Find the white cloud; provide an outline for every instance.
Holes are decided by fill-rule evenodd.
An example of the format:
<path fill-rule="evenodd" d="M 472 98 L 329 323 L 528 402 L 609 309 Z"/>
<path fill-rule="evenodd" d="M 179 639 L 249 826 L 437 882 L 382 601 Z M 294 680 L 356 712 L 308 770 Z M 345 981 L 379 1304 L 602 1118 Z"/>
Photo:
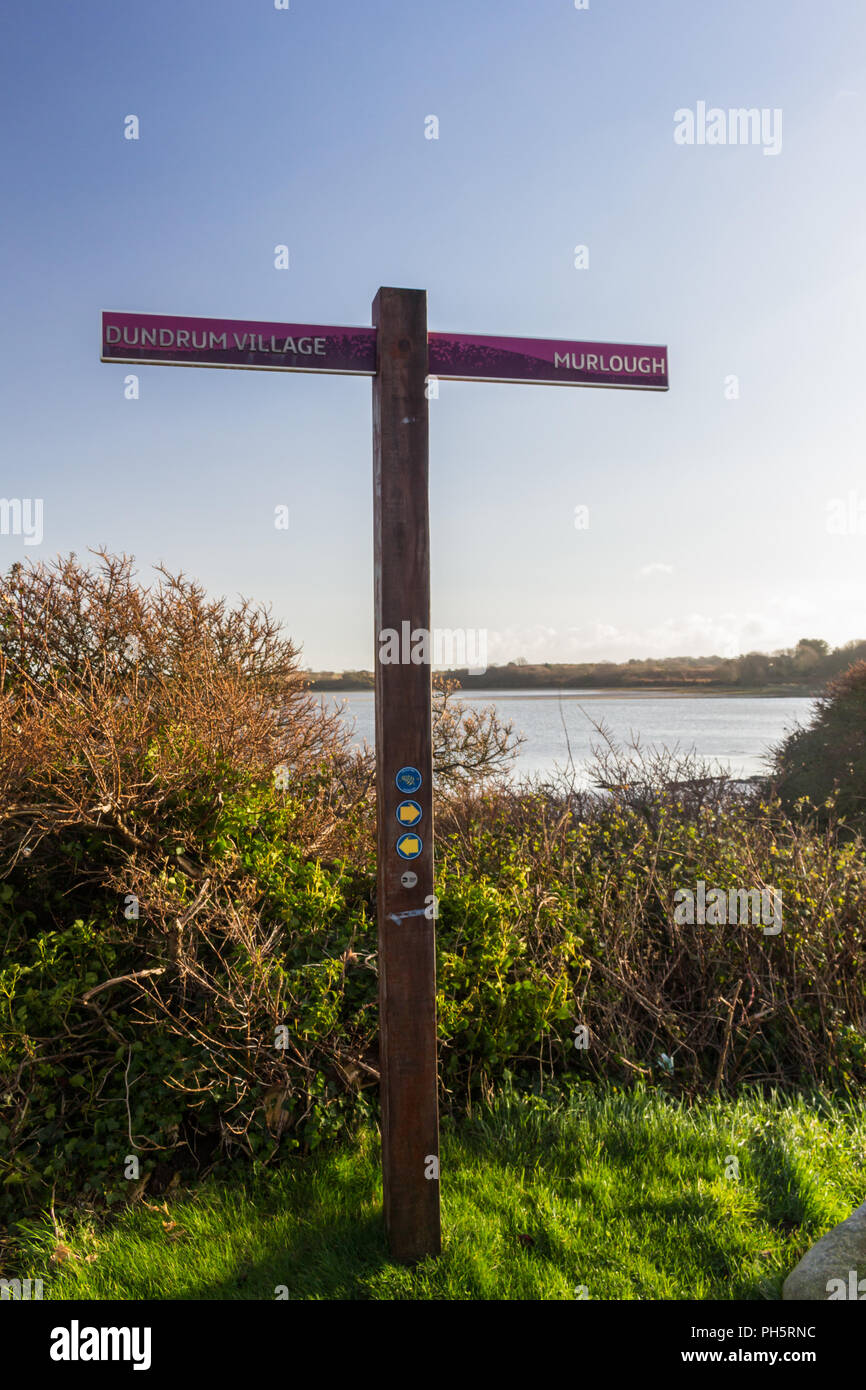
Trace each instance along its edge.
<path fill-rule="evenodd" d="M 715 655 L 732 658 L 750 651 L 771 651 L 794 645 L 801 635 L 800 622 L 806 606 L 779 597 L 779 601 L 770 600 L 766 614 L 751 611 L 715 613 L 690 612 L 647 626 L 618 627 L 609 623 L 596 622 L 559 629 L 543 624 L 488 631 L 488 658 L 490 665 L 505 664 L 521 655 L 530 663 L 616 661 L 635 659 Z M 793 624 L 787 610 L 796 609 Z"/>
<path fill-rule="evenodd" d="M 674 573 L 674 567 L 664 562 L 652 562 L 642 567 L 638 572 L 639 576 L 646 577 L 661 574 L 669 575 Z"/>

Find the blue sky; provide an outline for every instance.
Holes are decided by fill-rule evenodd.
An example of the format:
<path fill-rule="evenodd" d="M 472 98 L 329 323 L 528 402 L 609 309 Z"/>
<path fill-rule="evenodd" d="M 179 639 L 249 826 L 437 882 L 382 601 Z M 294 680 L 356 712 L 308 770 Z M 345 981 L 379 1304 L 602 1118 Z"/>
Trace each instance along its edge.
<path fill-rule="evenodd" d="M 379 284 L 427 288 L 431 330 L 669 344 L 672 386 L 668 394 L 444 382 L 431 406 L 431 522 L 434 626 L 487 629 L 489 659 L 572 660 L 776 648 L 808 634 L 838 642 L 866 636 L 866 393 L 863 389 L 866 13 L 859 0 L 732 0 L 716 7 L 687 0 L 593 0 L 580 12 L 570 0 L 364 0 L 293 0 L 287 12 L 267 0 L 6 5 L 2 36 L 2 318 L 3 496 L 44 499 L 43 543 L 0 534 L 0 564 L 105 546 L 194 574 L 213 592 L 271 601 L 313 668 L 373 667 L 370 380 L 144 366 L 138 401 L 124 400 L 124 367 L 99 363 L 101 309 L 365 325 Z M 768 157 L 759 145 L 683 146 L 674 143 L 674 111 L 698 104 L 782 110 L 782 151 Z M 827 530 L 828 507 L 853 493 L 864 520 L 841 535 Z M 290 270 L 274 269 L 274 246 L 290 246 Z M 140 140 L 123 139 L 126 115 L 140 117 Z M 589 246 L 589 269 L 574 269 L 575 244 Z M 289 531 L 273 527 L 277 505 L 290 507 Z M 574 529 L 575 506 L 589 506 L 589 529 Z M 424 139 L 427 115 L 439 117 L 439 140 Z"/>

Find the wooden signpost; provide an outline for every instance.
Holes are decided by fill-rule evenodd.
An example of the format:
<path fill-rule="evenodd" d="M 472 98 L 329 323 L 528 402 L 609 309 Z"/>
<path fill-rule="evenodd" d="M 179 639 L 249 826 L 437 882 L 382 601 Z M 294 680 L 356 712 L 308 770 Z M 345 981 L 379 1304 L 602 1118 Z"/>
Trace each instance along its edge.
<path fill-rule="evenodd" d="M 428 498 L 428 382 L 430 378 L 559 384 L 658 390 L 668 389 L 667 349 L 663 347 L 428 333 L 425 291 L 382 288 L 373 302 L 372 327 L 352 328 L 105 312 L 102 325 L 102 361 L 132 364 L 161 364 L 370 375 L 373 380 L 373 454 L 375 575 L 378 969 L 384 1213 L 389 1249 L 394 1259 L 409 1263 L 441 1251 L 435 989 L 435 914 L 433 841 L 430 588 Z M 403 658 L 384 660 L 384 636 L 398 634 Z M 410 659 L 420 649 L 425 659 Z"/>

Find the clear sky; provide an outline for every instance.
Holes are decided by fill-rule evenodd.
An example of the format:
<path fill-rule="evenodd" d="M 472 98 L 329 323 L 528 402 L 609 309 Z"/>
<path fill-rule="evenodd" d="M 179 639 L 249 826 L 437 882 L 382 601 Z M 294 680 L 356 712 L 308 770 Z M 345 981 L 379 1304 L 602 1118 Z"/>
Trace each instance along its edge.
<path fill-rule="evenodd" d="M 0 563 L 104 546 L 193 574 L 213 592 L 271 601 L 313 668 L 373 667 L 370 381 L 362 378 L 140 367 L 140 399 L 124 399 L 126 367 L 99 363 L 99 321 L 102 308 L 313 323 L 369 324 L 372 297 L 381 284 L 427 288 L 430 329 L 669 345 L 672 387 L 668 393 L 443 382 L 431 408 L 431 513 L 434 626 L 487 629 L 489 659 L 570 660 L 776 648 L 815 635 L 835 643 L 866 636 L 866 393 L 863 388 L 866 83 L 866 8 L 860 0 L 594 0 L 582 11 L 570 0 L 293 0 L 286 12 L 269 0 L 8 1 L 2 19 L 2 496 L 44 499 L 42 544 L 0 534 Z M 674 112 L 698 106 L 781 110 L 781 146 L 676 144 Z M 826 529 L 834 498 L 863 510 L 842 535 Z M 290 269 L 274 269 L 274 246 L 290 246 Z M 289 507 L 289 531 L 274 529 L 274 507 Z M 124 139 L 124 118 L 138 115 L 140 139 Z M 589 247 L 589 269 L 575 269 L 574 246 Z M 439 117 L 439 140 L 424 138 L 427 115 Z M 589 507 L 589 529 L 575 529 L 576 506 Z"/>

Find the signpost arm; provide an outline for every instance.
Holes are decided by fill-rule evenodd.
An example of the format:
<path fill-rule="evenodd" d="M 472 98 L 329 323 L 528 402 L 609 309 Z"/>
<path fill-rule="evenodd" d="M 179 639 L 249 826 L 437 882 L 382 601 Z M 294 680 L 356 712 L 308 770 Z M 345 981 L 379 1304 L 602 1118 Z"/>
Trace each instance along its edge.
<path fill-rule="evenodd" d="M 433 873 L 431 670 L 428 485 L 427 316 L 425 291 L 381 288 L 373 302 L 372 321 L 378 332 L 378 369 L 373 381 L 375 624 L 379 1016 L 384 1214 L 391 1257 L 407 1264 L 441 1252 L 440 1220 Z"/>

